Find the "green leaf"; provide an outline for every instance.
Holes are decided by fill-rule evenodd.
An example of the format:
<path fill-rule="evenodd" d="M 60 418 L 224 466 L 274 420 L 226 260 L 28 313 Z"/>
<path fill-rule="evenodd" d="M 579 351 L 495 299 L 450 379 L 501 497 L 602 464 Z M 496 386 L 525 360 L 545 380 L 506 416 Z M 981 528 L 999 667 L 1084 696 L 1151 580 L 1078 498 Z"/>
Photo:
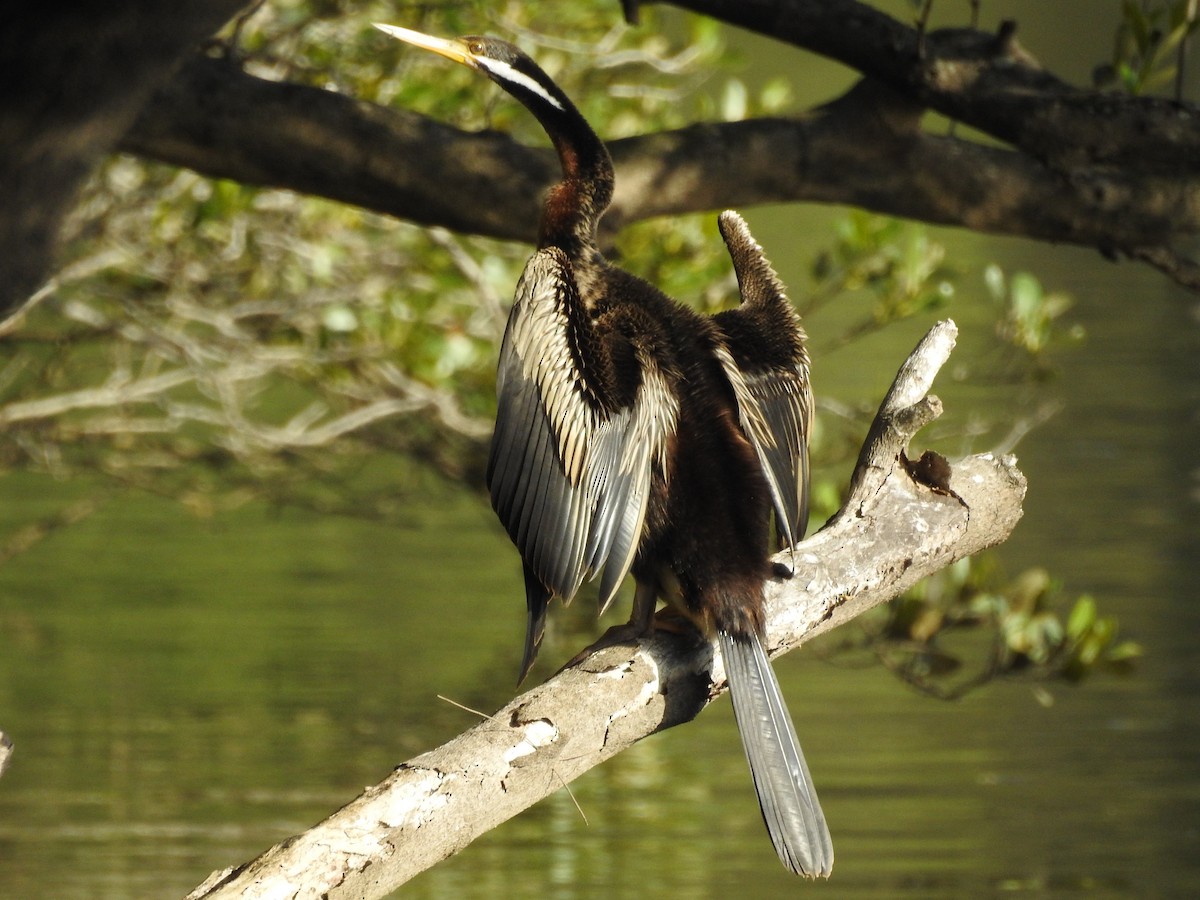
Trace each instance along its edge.
<path fill-rule="evenodd" d="M 1033 567 L 1022 572 L 1011 585 L 1008 592 L 1012 609 L 1027 614 L 1031 614 L 1037 609 L 1043 596 L 1050 590 L 1052 582 L 1049 572 L 1041 567 Z"/>
<path fill-rule="evenodd" d="M 325 308 L 322 315 L 322 324 L 327 330 L 338 333 L 347 333 L 355 331 L 359 324 L 357 316 L 348 306 L 338 305 Z"/>
<path fill-rule="evenodd" d="M 1096 620 L 1097 614 L 1097 608 L 1094 598 L 1089 595 L 1082 595 L 1076 602 L 1068 618 L 1066 629 L 1068 637 L 1073 641 L 1078 640 L 1091 629 Z"/>
<path fill-rule="evenodd" d="M 760 91 L 759 104 L 764 112 L 771 113 L 776 113 L 787 107 L 793 100 L 792 84 L 788 79 L 780 77 L 768 81 Z"/>
<path fill-rule="evenodd" d="M 1144 650 L 1142 646 L 1134 641 L 1127 640 L 1120 643 L 1110 649 L 1106 655 L 1106 660 L 1111 663 L 1120 664 L 1131 662 L 1136 659 L 1144 655 Z"/>
<path fill-rule="evenodd" d="M 1002 268 L 995 263 L 991 263 L 984 269 L 984 283 L 991 297 L 997 302 L 1003 302 L 1006 297 L 1006 280 Z"/>
<path fill-rule="evenodd" d="M 1127 24 L 1139 50 L 1144 51 L 1150 44 L 1153 26 L 1150 18 L 1136 0 L 1123 0 L 1122 9 L 1125 23 Z"/>
<path fill-rule="evenodd" d="M 744 83 L 740 79 L 731 78 L 726 81 L 721 100 L 721 116 L 726 121 L 740 121 L 746 118 L 748 110 L 748 93 Z"/>

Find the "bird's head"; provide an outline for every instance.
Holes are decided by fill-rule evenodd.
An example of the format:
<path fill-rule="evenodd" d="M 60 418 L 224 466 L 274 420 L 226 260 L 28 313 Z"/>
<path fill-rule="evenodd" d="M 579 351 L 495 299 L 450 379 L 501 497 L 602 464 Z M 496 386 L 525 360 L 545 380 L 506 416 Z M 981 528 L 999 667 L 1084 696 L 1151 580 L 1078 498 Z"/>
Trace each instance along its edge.
<path fill-rule="evenodd" d="M 493 37 L 470 35 L 454 39 L 443 39 L 402 27 L 376 23 L 374 27 L 394 38 L 427 50 L 481 72 L 533 110 L 548 105 L 559 112 L 563 111 L 567 102 L 561 91 L 529 56 L 510 43 Z"/>
<path fill-rule="evenodd" d="M 431 51 L 486 75 L 529 110 L 543 127 L 558 152 L 564 179 L 547 194 L 539 236 L 539 246 L 572 247 L 576 259 L 598 252 L 595 248 L 596 223 L 611 201 L 613 188 L 612 161 L 605 146 L 567 96 L 531 58 L 510 43 L 493 37 L 471 36 L 447 40 L 397 26 L 376 24 L 376 28 L 395 38 Z"/>

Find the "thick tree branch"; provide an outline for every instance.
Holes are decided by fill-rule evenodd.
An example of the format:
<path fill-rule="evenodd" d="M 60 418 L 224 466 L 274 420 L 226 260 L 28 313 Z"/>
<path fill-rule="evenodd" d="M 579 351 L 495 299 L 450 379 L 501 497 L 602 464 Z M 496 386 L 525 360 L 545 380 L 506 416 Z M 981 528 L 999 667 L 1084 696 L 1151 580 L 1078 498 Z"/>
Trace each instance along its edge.
<path fill-rule="evenodd" d="M 518 698 L 490 718 L 441 747 L 399 766 L 391 776 L 310 830 L 285 841 L 245 865 L 214 874 L 190 898 L 380 897 L 426 868 L 466 847 L 472 840 L 642 738 L 691 719 L 724 690 L 724 673 L 710 646 L 659 633 L 637 644 L 602 649 Z M 907 362 L 883 406 L 863 452 L 848 503 L 825 528 L 796 548 L 796 576 L 769 589 L 769 645 L 781 653 L 870 609 L 955 560 L 1005 540 L 1019 518 L 1026 483 L 1012 460 L 977 455 L 956 463 L 947 487 L 930 487 L 911 478 L 901 451 L 918 427 L 938 414 L 937 400 L 924 395 L 954 343 L 954 324 L 938 324 Z"/>
<path fill-rule="evenodd" d="M 704 126 L 615 143 L 621 188 L 608 227 L 651 216 L 771 201 L 804 200 L 845 203 L 929 222 L 1085 245 L 1143 260 L 1190 288 L 1200 285 L 1197 263 L 1178 252 L 1179 239 L 1200 232 L 1200 112 L 1192 105 L 1076 88 L 1054 77 L 1020 49 L 1009 27 L 996 36 L 962 29 L 928 34 L 922 53 L 915 30 L 856 0 L 675 0 L 675 4 L 843 61 L 891 92 L 875 87 L 872 103 L 839 103 L 801 121 L 763 121 Z M 493 133 L 469 136 L 416 116 L 391 113 L 317 89 L 263 82 L 216 60 L 194 60 L 128 131 L 134 117 L 188 47 L 220 26 L 245 0 L 196 0 L 164 7 L 126 0 L 96 12 L 53 15 L 21 3 L 0 32 L 0 82 L 12 86 L 0 103 L 0 232 L 0 317 L 30 293 L 47 270 L 62 217 L 91 167 L 125 131 L 123 149 L 249 183 L 287 187 L 466 232 L 528 240 L 533 233 L 539 191 L 555 177 L 554 159 Z M 1017 148 L 1005 150 L 919 133 L 917 112 L 927 107 L 941 112 Z"/>
<path fill-rule="evenodd" d="M 997 36 L 964 28 L 926 34 L 922 55 L 916 30 L 857 0 L 668 0 L 673 5 L 763 34 L 839 61 L 930 108 L 1016 146 L 1066 172 L 1079 166 L 1110 165 L 1171 174 L 1200 172 L 1200 111 L 1195 106 L 1149 97 L 1081 89 L 1065 83 L 1046 70 L 1018 45 L 1011 22 Z"/>
<path fill-rule="evenodd" d="M 1135 248 L 1129 255 L 1158 269 L 1178 284 L 1194 291 L 1200 292 L 1200 263 L 1175 250 L 1168 246 L 1145 246 Z"/>
<path fill-rule="evenodd" d="M 535 234 L 541 188 L 552 181 L 558 165 L 552 154 L 526 148 L 498 132 L 466 133 L 423 116 L 391 110 L 321 89 L 253 77 L 225 58 L 196 57 L 150 103 L 121 142 L 119 149 L 244 183 L 288 188 L 376 210 L 428 225 L 442 225 L 457 231 L 524 240 Z"/>
<path fill-rule="evenodd" d="M 1019 152 L 926 133 L 919 129 L 920 108 L 879 84 L 864 82 L 845 96 L 806 117 L 698 125 L 676 131 L 614 141 L 611 146 L 617 166 L 617 194 L 604 226 L 612 232 L 631 222 L 655 216 L 791 200 L 849 204 L 934 223 L 1144 255 L 1138 249 L 1163 247 L 1175 237 L 1200 232 L 1200 172 L 1167 175 L 1137 170 L 1094 170 L 1068 177 Z M 445 225 L 456 230 L 530 242 L 534 238 L 541 192 L 559 176 L 553 152 L 525 147 L 500 133 L 466 133 L 406 111 L 392 111 L 315 88 L 272 82 L 246 74 L 222 59 L 194 59 L 147 109 L 121 143 L 121 149 L 243 182 L 285 187 L 351 203 L 421 223 Z"/>

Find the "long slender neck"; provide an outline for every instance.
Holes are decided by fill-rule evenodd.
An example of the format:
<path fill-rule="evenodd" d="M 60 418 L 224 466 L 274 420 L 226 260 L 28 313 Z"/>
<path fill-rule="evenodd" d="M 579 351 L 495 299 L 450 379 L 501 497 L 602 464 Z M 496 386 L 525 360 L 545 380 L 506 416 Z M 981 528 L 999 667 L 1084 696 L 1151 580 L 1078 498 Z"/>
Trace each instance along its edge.
<path fill-rule="evenodd" d="M 613 166 L 607 149 L 577 109 L 559 90 L 555 93 L 562 108 L 556 108 L 544 103 L 529 106 L 549 136 L 558 153 L 564 178 L 550 189 L 544 205 L 538 243 L 539 247 L 556 246 L 562 248 L 577 266 L 589 266 L 599 259 L 596 235 L 598 221 L 611 201 L 614 183 Z"/>

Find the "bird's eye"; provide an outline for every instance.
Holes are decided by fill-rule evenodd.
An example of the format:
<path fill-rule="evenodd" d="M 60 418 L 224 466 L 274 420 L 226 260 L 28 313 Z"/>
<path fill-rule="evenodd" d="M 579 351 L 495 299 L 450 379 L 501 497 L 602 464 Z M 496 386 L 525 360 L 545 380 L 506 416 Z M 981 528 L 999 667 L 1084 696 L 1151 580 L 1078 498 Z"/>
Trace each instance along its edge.
<path fill-rule="evenodd" d="M 468 43 L 468 49 L 471 54 L 476 55 L 482 55 L 484 52 L 484 46 L 481 41 L 473 40 Z"/>

